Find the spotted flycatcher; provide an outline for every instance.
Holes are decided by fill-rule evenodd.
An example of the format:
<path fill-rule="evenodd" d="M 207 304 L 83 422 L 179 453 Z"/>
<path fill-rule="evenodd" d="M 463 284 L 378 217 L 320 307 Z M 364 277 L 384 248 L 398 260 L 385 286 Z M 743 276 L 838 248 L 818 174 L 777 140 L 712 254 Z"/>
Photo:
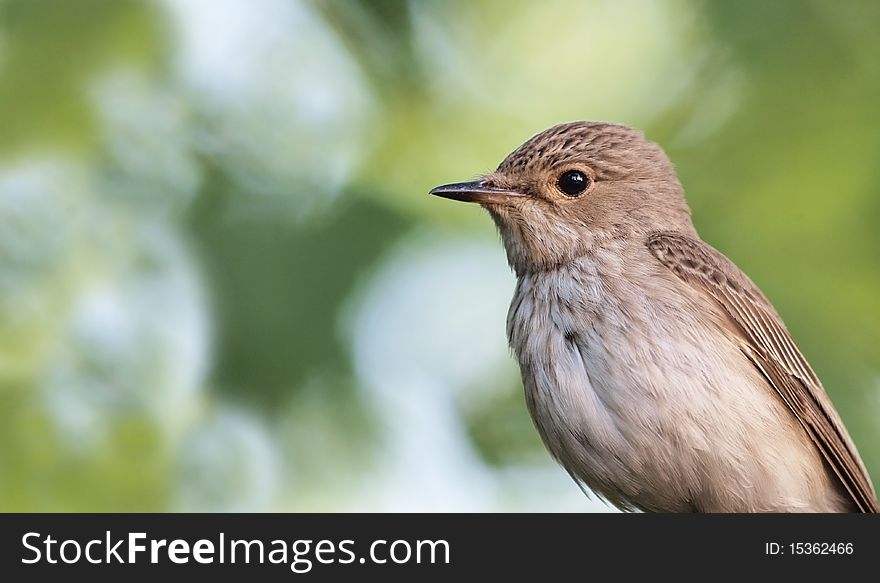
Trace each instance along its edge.
<path fill-rule="evenodd" d="M 528 410 L 548 450 L 576 481 L 622 509 L 662 512 L 879 511 L 873 487 L 856 449 L 824 389 L 767 298 L 731 261 L 699 238 L 674 169 L 661 148 L 634 129 L 609 123 L 575 122 L 552 127 L 521 145 L 492 172 L 479 180 L 436 187 L 430 194 L 483 205 L 497 224 L 517 283 L 507 322 L 508 339 L 520 366 Z"/>

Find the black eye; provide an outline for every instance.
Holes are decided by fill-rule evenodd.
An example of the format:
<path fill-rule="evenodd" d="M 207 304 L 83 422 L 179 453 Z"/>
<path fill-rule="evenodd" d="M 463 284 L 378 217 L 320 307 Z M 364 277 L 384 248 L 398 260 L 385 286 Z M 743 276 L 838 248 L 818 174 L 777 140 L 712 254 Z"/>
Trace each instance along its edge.
<path fill-rule="evenodd" d="M 575 170 L 571 170 L 560 175 L 557 184 L 559 190 L 569 197 L 576 197 L 583 193 L 590 185 L 590 179 L 582 172 Z"/>

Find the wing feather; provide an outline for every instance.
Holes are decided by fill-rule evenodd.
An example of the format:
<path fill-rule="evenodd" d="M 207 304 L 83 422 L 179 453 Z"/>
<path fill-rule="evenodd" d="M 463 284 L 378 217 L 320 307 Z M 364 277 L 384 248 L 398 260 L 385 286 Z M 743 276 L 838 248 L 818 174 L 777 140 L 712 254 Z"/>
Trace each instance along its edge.
<path fill-rule="evenodd" d="M 857 507 L 861 512 L 880 512 L 872 484 L 855 447 L 821 383 L 796 345 L 773 307 L 756 286 L 731 262 L 719 252 L 700 240 L 679 233 L 652 233 L 647 242 L 648 248 L 659 261 L 684 281 L 712 298 L 721 306 L 742 338 L 744 354 L 760 372 L 797 419 Z"/>

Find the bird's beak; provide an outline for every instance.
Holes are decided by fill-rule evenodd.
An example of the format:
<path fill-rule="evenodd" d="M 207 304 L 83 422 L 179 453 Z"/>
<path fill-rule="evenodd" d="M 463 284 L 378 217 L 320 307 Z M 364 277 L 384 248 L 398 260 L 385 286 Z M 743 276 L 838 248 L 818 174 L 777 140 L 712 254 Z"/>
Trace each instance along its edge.
<path fill-rule="evenodd" d="M 429 194 L 459 201 L 483 204 L 510 204 L 513 199 L 520 198 L 526 195 L 508 189 L 489 186 L 482 180 L 449 184 L 436 187 Z"/>

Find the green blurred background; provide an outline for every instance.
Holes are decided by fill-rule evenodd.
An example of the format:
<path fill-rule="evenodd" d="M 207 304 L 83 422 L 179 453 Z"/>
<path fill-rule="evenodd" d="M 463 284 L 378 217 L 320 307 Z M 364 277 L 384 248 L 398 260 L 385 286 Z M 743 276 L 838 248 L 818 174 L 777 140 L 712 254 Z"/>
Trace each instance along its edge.
<path fill-rule="evenodd" d="M 836 403 L 875 479 L 880 479 L 880 73 L 880 2 L 485 1 L 0 0 L 0 511 L 304 510 L 603 510 L 605 505 L 585 498 L 545 454 L 526 414 L 517 372 L 506 348 L 504 320 L 513 282 L 491 221 L 478 209 L 428 197 L 430 187 L 492 170 L 513 147 L 551 124 L 574 119 L 602 119 L 636 125 L 664 146 L 678 168 L 702 235 L 745 269 L 773 300 Z"/>

